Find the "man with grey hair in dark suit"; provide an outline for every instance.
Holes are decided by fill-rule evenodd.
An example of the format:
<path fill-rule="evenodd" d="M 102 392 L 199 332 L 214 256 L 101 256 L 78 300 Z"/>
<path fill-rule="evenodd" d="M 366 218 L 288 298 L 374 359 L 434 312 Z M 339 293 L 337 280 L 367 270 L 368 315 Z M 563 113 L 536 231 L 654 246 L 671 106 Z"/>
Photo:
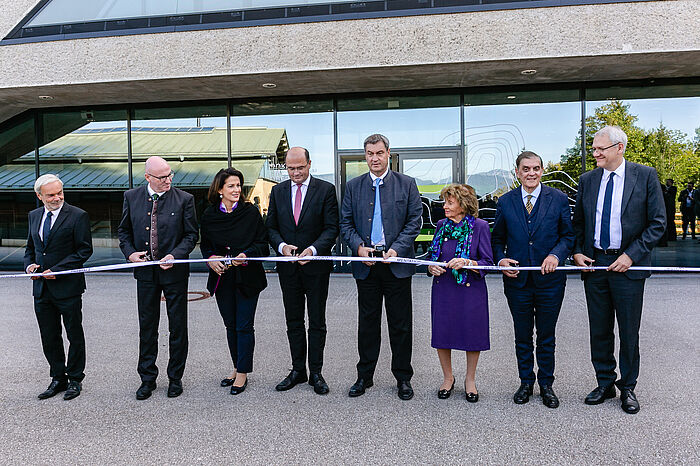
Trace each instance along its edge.
<path fill-rule="evenodd" d="M 43 273 L 42 277 L 32 277 L 33 284 L 34 307 L 39 327 L 43 350 L 50 367 L 51 383 L 47 389 L 37 396 L 41 399 L 51 398 L 64 390 L 65 401 L 80 396 L 86 361 L 85 339 L 82 324 L 82 295 L 86 288 L 84 273 L 76 273 L 57 275 L 46 275 L 51 273 L 82 268 L 93 252 L 90 225 L 88 214 L 83 210 L 64 202 L 63 182 L 54 174 L 44 174 L 37 179 L 34 188 L 37 196 L 44 205 L 30 212 L 28 218 L 29 233 L 24 258 L 24 265 L 26 273 Z M 68 354 L 66 359 L 63 341 L 61 319 L 69 342 Z"/>
<path fill-rule="evenodd" d="M 624 157 L 628 136 L 617 126 L 607 126 L 595 133 L 593 141 L 593 154 L 598 167 L 582 175 L 580 179 L 573 221 L 576 239 L 572 257 L 577 266 L 606 266 L 607 270 L 582 273 L 589 317 L 591 358 L 596 374 L 598 385 L 585 399 L 585 404 L 596 405 L 616 396 L 615 384 L 621 390 L 621 409 L 630 414 L 636 414 L 641 408 L 634 392 L 639 374 L 639 336 L 645 279 L 651 275 L 649 271 L 628 270 L 632 265 L 649 266 L 651 262 L 651 251 L 664 234 L 666 222 L 665 205 L 656 169 L 627 161 Z M 616 381 L 615 341 L 614 328 L 617 318 L 620 343 L 619 358 L 620 378 Z"/>
<path fill-rule="evenodd" d="M 379 134 L 373 134 L 364 140 L 365 156 L 370 172 L 348 181 L 342 202 L 340 224 L 341 236 L 352 252 L 361 257 L 414 257 L 414 242 L 420 230 L 422 209 L 419 193 L 414 179 L 389 169 L 390 152 L 388 138 Z M 385 304 L 392 356 L 391 369 L 397 383 L 399 399 L 410 400 L 414 393 L 410 383 L 413 372 L 411 364 L 412 344 L 412 319 L 411 278 L 415 271 L 415 265 L 367 261 L 363 262 L 352 262 L 352 271 L 358 288 L 358 341 L 359 361 L 357 365 L 357 380 L 348 393 L 350 397 L 361 396 L 373 383 L 373 377 L 380 351 L 382 300 Z"/>

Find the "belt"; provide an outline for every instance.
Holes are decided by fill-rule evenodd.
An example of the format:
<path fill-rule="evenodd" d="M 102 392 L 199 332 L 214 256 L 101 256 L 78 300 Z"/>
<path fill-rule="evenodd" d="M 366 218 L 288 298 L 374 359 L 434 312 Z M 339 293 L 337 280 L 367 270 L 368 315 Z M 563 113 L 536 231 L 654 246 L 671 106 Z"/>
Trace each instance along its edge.
<path fill-rule="evenodd" d="M 607 249 L 605 250 L 597 248 L 594 248 L 594 252 L 605 255 L 618 256 L 622 254 L 622 251 L 619 249 Z"/>

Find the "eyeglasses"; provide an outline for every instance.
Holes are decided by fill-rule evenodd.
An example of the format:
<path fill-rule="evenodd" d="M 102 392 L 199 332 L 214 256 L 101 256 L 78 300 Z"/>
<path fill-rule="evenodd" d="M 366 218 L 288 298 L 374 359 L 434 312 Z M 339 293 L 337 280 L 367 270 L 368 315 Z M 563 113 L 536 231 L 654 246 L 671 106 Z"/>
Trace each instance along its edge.
<path fill-rule="evenodd" d="M 293 167 L 288 166 L 286 167 L 289 172 L 293 172 L 298 171 L 300 172 L 309 165 L 307 164 L 305 164 L 305 165 Z"/>
<path fill-rule="evenodd" d="M 603 148 L 599 148 L 593 147 L 593 152 L 598 152 L 600 153 L 608 149 L 618 145 L 619 143 L 615 143 Z"/>
<path fill-rule="evenodd" d="M 150 174 L 147 173 L 147 175 L 160 181 L 164 181 L 167 179 L 171 179 L 175 176 L 174 175 L 171 171 L 169 174 L 161 176 L 158 176 Z"/>

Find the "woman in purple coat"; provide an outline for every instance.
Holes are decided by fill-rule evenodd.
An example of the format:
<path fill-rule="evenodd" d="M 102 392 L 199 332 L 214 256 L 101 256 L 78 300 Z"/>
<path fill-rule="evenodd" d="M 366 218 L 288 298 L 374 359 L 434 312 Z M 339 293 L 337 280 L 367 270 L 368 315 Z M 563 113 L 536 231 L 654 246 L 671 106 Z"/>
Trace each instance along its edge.
<path fill-rule="evenodd" d="M 486 221 L 476 218 L 478 214 L 478 201 L 472 186 L 452 184 L 442 190 L 441 197 L 444 201 L 445 219 L 438 222 L 430 251 L 432 261 L 447 262 L 446 268 L 430 265 L 429 274 L 434 276 L 432 288 L 431 309 L 432 331 L 432 347 L 436 348 L 443 373 L 444 379 L 438 391 L 438 398 L 445 399 L 451 396 L 456 381 L 452 370 L 451 349 L 466 351 L 467 365 L 465 383 L 466 400 L 470 402 L 477 402 L 479 398 L 475 383 L 476 368 L 480 352 L 489 349 L 488 295 L 484 277 L 486 271 L 464 268 L 479 265 L 493 265 L 489 225 Z"/>

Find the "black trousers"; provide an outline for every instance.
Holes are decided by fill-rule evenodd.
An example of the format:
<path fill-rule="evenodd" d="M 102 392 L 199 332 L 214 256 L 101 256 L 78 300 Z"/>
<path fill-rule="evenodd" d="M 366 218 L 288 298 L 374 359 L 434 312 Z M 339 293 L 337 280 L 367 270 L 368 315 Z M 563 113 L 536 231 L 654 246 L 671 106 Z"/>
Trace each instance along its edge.
<path fill-rule="evenodd" d="M 232 286 L 222 286 L 216 289 L 215 298 L 226 329 L 227 339 L 230 354 L 236 371 L 242 373 L 250 373 L 253 369 L 253 355 L 255 343 L 254 324 L 255 313 L 259 294 L 249 297 L 244 296 Z"/>
<path fill-rule="evenodd" d="M 517 288 L 508 286 L 504 288 L 514 324 L 515 345 L 519 376 L 522 383 L 535 384 L 534 361 L 533 351 L 536 355 L 538 369 L 537 380 L 540 385 L 551 385 L 554 380 L 555 358 L 555 330 L 564 295 L 565 285 L 558 284 L 554 286 L 545 288 L 536 288 L 530 274 L 524 288 Z M 533 345 L 533 332 L 536 328 L 536 351 Z"/>
<path fill-rule="evenodd" d="M 358 343 L 359 361 L 357 365 L 358 377 L 372 380 L 380 352 L 381 340 L 382 298 L 386 309 L 389 338 L 392 353 L 391 370 L 397 381 L 410 380 L 413 374 L 411 363 L 412 351 L 412 310 L 411 277 L 403 278 L 396 278 L 391 271 L 388 264 L 376 263 L 370 269 L 369 276 L 363 280 L 356 280 L 358 292 Z"/>
<path fill-rule="evenodd" d="M 181 380 L 184 371 L 188 349 L 187 303 L 188 279 L 173 283 L 163 284 L 153 281 L 137 280 L 137 291 L 139 326 L 139 357 L 137 370 L 143 382 L 152 382 L 156 380 L 158 373 L 156 362 L 158 350 L 158 330 L 159 326 L 161 294 L 165 296 L 169 328 L 169 360 L 167 368 L 167 373 L 170 380 Z"/>
<path fill-rule="evenodd" d="M 52 296 L 47 286 L 44 286 L 42 296 L 34 299 L 35 313 L 39 327 L 43 351 L 50 367 L 50 377 L 57 380 L 69 380 L 79 382 L 83 380 L 86 361 L 85 339 L 82 324 L 82 296 L 78 295 L 70 298 L 58 299 Z M 68 357 L 66 361 L 63 343 L 61 320 L 62 318 L 69 344 Z"/>
<path fill-rule="evenodd" d="M 684 211 L 682 214 L 682 230 L 683 238 L 687 237 L 686 236 L 686 232 L 688 229 L 693 239 L 696 237 L 695 231 L 696 223 L 696 217 L 693 211 Z"/>
<path fill-rule="evenodd" d="M 290 275 L 280 274 L 279 279 L 283 297 L 287 330 L 293 369 L 302 372 L 306 372 L 307 346 L 307 334 L 305 322 L 305 309 L 308 304 L 308 365 L 310 373 L 320 373 L 322 369 L 325 344 L 327 331 L 325 315 L 330 273 L 314 274 L 303 273 L 303 266 L 298 266 L 296 273 Z"/>
<path fill-rule="evenodd" d="M 599 386 L 608 386 L 616 381 L 616 363 L 614 354 L 615 338 L 614 331 L 615 319 L 617 319 L 620 343 L 619 357 L 620 379 L 616 382 L 619 388 L 634 389 L 638 378 L 640 361 L 639 346 L 639 332 L 641 320 L 645 279 L 632 280 L 622 273 L 602 271 L 587 272 L 584 284 L 589 318 L 591 357 Z M 594 254 L 595 266 L 609 266 L 617 257 L 600 254 Z"/>

